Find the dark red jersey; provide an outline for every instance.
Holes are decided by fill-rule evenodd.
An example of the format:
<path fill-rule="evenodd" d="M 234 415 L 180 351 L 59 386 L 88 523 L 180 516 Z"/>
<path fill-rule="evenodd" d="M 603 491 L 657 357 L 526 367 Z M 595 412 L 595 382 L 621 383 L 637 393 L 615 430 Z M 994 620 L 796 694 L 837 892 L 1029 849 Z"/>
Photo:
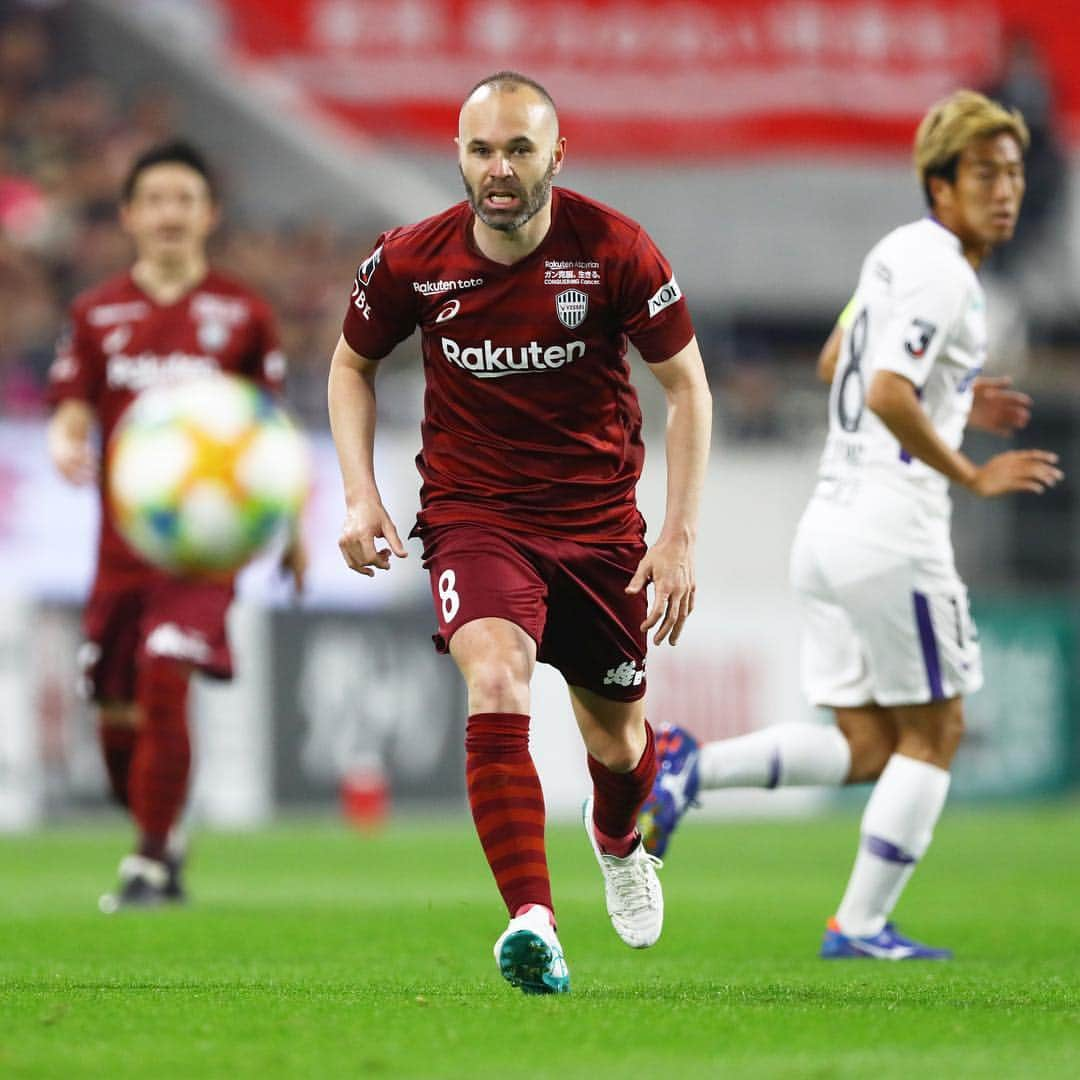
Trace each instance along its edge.
<path fill-rule="evenodd" d="M 346 341 L 358 354 L 377 361 L 420 326 L 426 379 L 422 448 L 416 462 L 422 479 L 419 527 L 468 522 L 589 541 L 636 539 L 645 531 L 634 497 L 644 458 L 640 410 L 626 355 L 628 339 L 649 363 L 667 360 L 688 344 L 694 334 L 690 317 L 672 269 L 640 225 L 605 206 L 562 188 L 552 191 L 552 224 L 544 240 L 529 256 L 507 267 L 482 255 L 472 236 L 473 211 L 466 201 L 418 224 L 385 232 L 359 270 L 342 330 Z"/>
<path fill-rule="evenodd" d="M 153 386 L 219 371 L 243 375 L 271 389 L 280 389 L 286 368 L 268 305 L 241 284 L 212 270 L 201 283 L 173 304 L 159 304 L 142 291 L 127 272 L 79 295 L 72 305 L 69 329 L 59 345 L 50 373 L 49 396 L 53 404 L 72 398 L 87 402 L 97 413 L 104 446 L 124 409 L 139 392 Z M 117 532 L 105 494 L 106 478 L 103 474 L 101 488 L 102 521 L 98 565 L 99 587 L 113 582 L 119 586 L 152 579 L 162 574 L 130 549 Z"/>

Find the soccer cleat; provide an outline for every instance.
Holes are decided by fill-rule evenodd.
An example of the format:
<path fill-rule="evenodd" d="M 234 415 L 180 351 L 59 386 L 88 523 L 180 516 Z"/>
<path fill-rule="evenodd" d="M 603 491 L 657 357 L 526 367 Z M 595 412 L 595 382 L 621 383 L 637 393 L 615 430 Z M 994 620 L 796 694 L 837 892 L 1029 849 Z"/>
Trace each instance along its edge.
<path fill-rule="evenodd" d="M 167 902 L 175 904 L 186 904 L 189 898 L 183 880 L 184 858 L 167 854 L 165 863 L 168 873 L 168 877 L 163 893 L 163 899 Z"/>
<path fill-rule="evenodd" d="M 590 795 L 583 805 L 583 822 L 587 835 L 604 877 L 607 910 L 613 926 L 621 939 L 632 948 L 644 948 L 652 946 L 660 937 L 663 921 L 663 894 L 656 871 L 663 865 L 660 859 L 647 852 L 640 839 L 628 856 L 622 858 L 602 852 L 596 837 L 593 822 L 593 799 Z"/>
<path fill-rule="evenodd" d="M 120 888 L 116 893 L 103 895 L 99 900 L 99 908 L 103 914 L 113 914 L 122 909 L 144 909 L 156 907 L 183 897 L 181 888 L 180 897 L 170 896 L 170 867 L 165 863 L 132 853 L 122 860 L 119 868 Z"/>
<path fill-rule="evenodd" d="M 900 960 L 949 960 L 954 955 L 951 950 L 931 947 L 905 937 L 898 932 L 892 923 L 887 923 L 877 934 L 863 936 L 847 935 L 842 932 L 835 918 L 829 920 L 819 955 L 826 959 L 854 959 L 863 958 L 895 961 Z"/>
<path fill-rule="evenodd" d="M 512 985 L 529 994 L 569 993 L 570 979 L 562 948 L 544 907 L 534 906 L 523 914 L 511 920 L 507 928 L 495 943 L 494 953 L 501 975 Z"/>
<path fill-rule="evenodd" d="M 658 762 L 658 768 L 652 791 L 640 811 L 638 823 L 646 851 L 655 856 L 664 856 L 672 833 L 687 810 L 696 803 L 699 786 L 699 753 L 697 741 L 684 729 L 674 725 L 664 724 L 655 733 L 655 750 Z"/>
<path fill-rule="evenodd" d="M 172 903 L 182 904 L 187 902 L 189 898 L 183 882 L 183 874 L 187 858 L 187 836 L 178 826 L 169 831 L 164 861 L 168 871 L 168 879 L 164 891 L 165 899 Z"/>

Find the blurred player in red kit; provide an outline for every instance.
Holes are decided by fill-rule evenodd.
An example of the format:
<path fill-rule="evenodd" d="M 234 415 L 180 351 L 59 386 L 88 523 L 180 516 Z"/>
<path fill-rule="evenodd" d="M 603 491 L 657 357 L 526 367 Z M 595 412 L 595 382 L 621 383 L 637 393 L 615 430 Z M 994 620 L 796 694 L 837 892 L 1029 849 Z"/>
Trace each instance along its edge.
<path fill-rule="evenodd" d="M 224 620 L 233 595 L 233 580 L 173 576 L 147 563 L 122 540 L 112 518 L 95 438 L 97 428 L 104 446 L 125 407 L 146 388 L 219 371 L 243 375 L 276 392 L 281 386 L 286 368 L 267 304 L 241 284 L 209 268 L 205 245 L 219 218 L 213 176 L 199 151 L 177 141 L 148 150 L 134 162 L 121 192 L 121 223 L 135 245 L 133 267 L 78 296 L 72 306 L 69 332 L 61 342 L 50 375 L 50 395 L 55 408 L 48 432 L 49 455 L 64 478 L 75 484 L 97 482 L 102 495 L 97 571 L 84 616 L 85 643 L 80 655 L 87 690 L 97 704 L 100 741 L 113 794 L 130 812 L 138 828 L 137 850 L 122 861 L 118 893 L 101 898 L 103 911 L 185 899 L 181 874 L 183 855 L 175 828 L 186 798 L 191 758 L 187 718 L 188 683 L 193 669 L 217 678 L 230 678 L 232 667 Z M 305 557 L 298 538 L 286 553 L 285 564 L 301 587 Z"/>
<path fill-rule="evenodd" d="M 472 818 L 511 921 L 494 948 L 501 975 L 527 993 L 568 991 L 570 977 L 556 933 L 545 847 L 543 794 L 529 751 L 530 679 L 537 659 L 552 664 L 566 677 L 595 789 L 583 808 L 586 831 L 604 878 L 608 911 L 619 936 L 632 947 L 652 946 L 661 932 L 663 906 L 656 861 L 642 847 L 634 820 L 655 776 L 655 753 L 644 706 L 646 635 L 675 644 L 694 605 L 694 539 L 711 424 L 711 399 L 687 306 L 670 266 L 640 225 L 613 210 L 551 183 L 566 154 L 553 102 L 544 87 L 516 72 L 500 72 L 478 83 L 461 108 L 457 144 L 467 200 L 425 221 L 385 233 L 359 270 L 329 377 L 330 419 L 344 481 L 347 512 L 339 545 L 348 566 L 368 576 L 407 554 L 377 489 L 372 459 L 376 412 L 374 382 L 378 361 L 420 326 L 427 388 L 420 455 L 421 507 L 414 533 L 422 539 L 438 621 L 437 648 L 452 654 L 467 684 L 466 771 Z M 643 461 L 641 414 L 626 355 L 628 340 L 640 351 L 667 398 L 667 503 L 664 525 L 649 548 L 634 496 Z"/>

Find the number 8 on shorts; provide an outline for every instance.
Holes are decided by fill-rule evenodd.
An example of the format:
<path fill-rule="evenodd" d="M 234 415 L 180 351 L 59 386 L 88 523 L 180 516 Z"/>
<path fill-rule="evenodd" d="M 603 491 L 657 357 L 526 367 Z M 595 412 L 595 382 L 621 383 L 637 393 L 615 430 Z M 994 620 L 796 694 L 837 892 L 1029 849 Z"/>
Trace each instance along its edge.
<path fill-rule="evenodd" d="M 443 621 L 448 624 L 453 621 L 460 607 L 460 598 L 456 590 L 456 575 L 454 570 L 448 568 L 442 572 L 438 579 L 437 590 L 441 602 Z"/>

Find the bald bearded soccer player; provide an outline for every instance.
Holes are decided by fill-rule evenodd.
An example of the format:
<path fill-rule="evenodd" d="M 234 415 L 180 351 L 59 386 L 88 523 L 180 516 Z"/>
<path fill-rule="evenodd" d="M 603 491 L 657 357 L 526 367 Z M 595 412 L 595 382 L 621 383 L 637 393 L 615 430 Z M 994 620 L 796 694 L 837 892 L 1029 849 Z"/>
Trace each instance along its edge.
<path fill-rule="evenodd" d="M 359 269 L 329 378 L 330 418 L 344 482 L 346 517 L 339 545 L 349 567 L 370 577 L 407 553 L 381 500 L 372 463 L 376 413 L 374 383 L 378 361 L 420 326 L 426 390 L 420 455 L 421 507 L 413 534 L 422 539 L 438 625 L 436 647 L 454 659 L 467 685 L 466 765 L 469 800 L 479 838 L 511 920 L 494 947 L 502 977 L 526 993 L 566 993 L 571 983 L 556 927 L 545 849 L 543 792 L 529 752 L 530 680 L 537 660 L 556 666 L 567 682 L 594 786 L 583 812 L 586 834 L 603 874 L 608 912 L 619 936 L 634 949 L 653 945 L 661 932 L 663 905 L 656 860 L 644 850 L 634 822 L 657 769 L 644 703 L 646 643 L 676 643 L 694 604 L 694 538 L 710 431 L 711 401 L 687 306 L 670 266 L 640 225 L 615 211 L 551 183 L 564 165 L 566 149 L 552 100 L 542 86 L 516 72 L 500 72 L 478 83 L 461 108 L 457 148 L 467 200 L 430 219 L 385 233 Z M 637 348 L 667 397 L 667 506 L 661 533 L 648 548 L 635 494 L 644 458 L 639 402 L 629 379 L 628 341 Z"/>

